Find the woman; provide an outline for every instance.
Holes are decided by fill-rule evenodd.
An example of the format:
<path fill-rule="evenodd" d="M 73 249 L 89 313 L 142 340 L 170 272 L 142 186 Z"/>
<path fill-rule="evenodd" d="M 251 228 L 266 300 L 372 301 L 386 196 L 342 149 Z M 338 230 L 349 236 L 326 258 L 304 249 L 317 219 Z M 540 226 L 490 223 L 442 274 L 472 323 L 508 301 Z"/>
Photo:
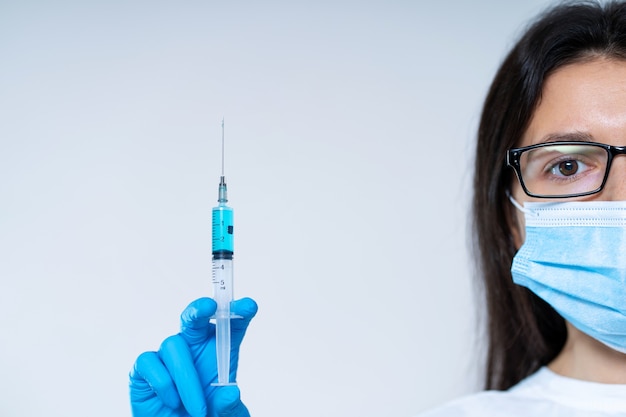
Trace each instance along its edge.
<path fill-rule="evenodd" d="M 626 3 L 579 3 L 555 7 L 533 24 L 509 54 L 497 74 L 486 100 L 479 130 L 475 169 L 473 213 L 477 255 L 487 301 L 489 345 L 485 378 L 487 389 L 496 390 L 467 397 L 426 415 L 588 416 L 626 415 L 626 300 L 623 273 L 626 263 L 618 245 L 623 233 L 623 219 L 615 221 L 621 227 L 578 227 L 585 223 L 609 222 L 608 217 L 626 211 L 626 159 L 618 155 L 622 150 L 587 144 L 592 141 L 615 146 L 626 145 Z M 532 202 L 559 202 L 536 206 Z"/>
<path fill-rule="evenodd" d="M 484 392 L 466 397 L 426 414 L 430 417 L 457 415 L 485 416 L 496 415 L 603 416 L 626 415 L 626 282 L 626 259 L 622 254 L 626 247 L 626 214 L 626 160 L 619 146 L 626 145 L 626 3 L 578 3 L 558 6 L 541 16 L 517 43 L 498 71 L 486 100 L 479 129 L 474 180 L 474 222 L 478 267 L 487 301 L 488 345 Z M 235 387 L 222 387 L 217 390 L 209 385 L 214 376 L 211 329 L 207 321 L 216 308 L 212 300 L 202 299 L 192 303 L 182 316 L 182 333 L 165 340 L 159 352 L 143 353 L 131 373 L 131 402 L 135 416 L 176 416 L 205 415 L 207 410 L 229 416 L 248 416 Z M 243 300 L 232 306 L 245 319 L 233 322 L 235 352 L 257 307 L 252 300 Z"/>

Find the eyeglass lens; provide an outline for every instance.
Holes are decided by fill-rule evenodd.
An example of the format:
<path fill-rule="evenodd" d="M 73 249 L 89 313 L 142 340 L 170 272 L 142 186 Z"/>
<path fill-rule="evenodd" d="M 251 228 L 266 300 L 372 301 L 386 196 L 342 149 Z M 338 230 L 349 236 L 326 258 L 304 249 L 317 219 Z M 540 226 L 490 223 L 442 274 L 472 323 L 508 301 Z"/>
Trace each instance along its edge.
<path fill-rule="evenodd" d="M 520 165 L 522 176 L 522 181 L 530 193 L 543 196 L 560 196 L 587 193 L 597 190 L 602 184 L 605 174 L 609 157 L 608 151 L 602 147 L 586 144 L 555 144 L 534 148 L 523 152 L 520 157 Z"/>

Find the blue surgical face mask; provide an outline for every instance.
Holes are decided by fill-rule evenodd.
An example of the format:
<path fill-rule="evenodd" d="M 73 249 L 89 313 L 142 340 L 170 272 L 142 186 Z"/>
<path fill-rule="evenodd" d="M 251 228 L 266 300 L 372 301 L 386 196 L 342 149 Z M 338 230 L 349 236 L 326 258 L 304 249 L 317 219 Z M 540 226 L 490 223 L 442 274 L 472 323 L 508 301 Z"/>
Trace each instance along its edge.
<path fill-rule="evenodd" d="M 514 258 L 511 272 L 515 283 L 528 288 L 548 303 L 563 317 L 578 329 L 615 350 L 626 353 L 626 202 L 618 201 L 524 203 L 523 207 L 513 200 L 516 206 L 525 213 L 526 240 Z"/>

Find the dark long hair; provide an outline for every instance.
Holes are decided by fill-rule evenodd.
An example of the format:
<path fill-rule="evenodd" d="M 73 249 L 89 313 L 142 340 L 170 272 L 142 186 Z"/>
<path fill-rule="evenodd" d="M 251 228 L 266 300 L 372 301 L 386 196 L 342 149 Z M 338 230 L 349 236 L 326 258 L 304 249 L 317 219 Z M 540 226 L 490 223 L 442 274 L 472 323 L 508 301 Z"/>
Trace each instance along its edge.
<path fill-rule="evenodd" d="M 567 336 L 564 320 L 550 306 L 528 290 L 513 283 L 510 268 L 516 250 L 511 231 L 514 213 L 506 195 L 514 180 L 511 170 L 505 166 L 505 151 L 518 144 L 528 125 L 540 98 L 545 79 L 555 70 L 565 65 L 600 57 L 626 59 L 626 2 L 612 2 L 603 5 L 595 2 L 562 3 L 545 12 L 530 26 L 505 59 L 496 75 L 486 98 L 480 122 L 476 152 L 473 203 L 473 235 L 478 269 L 486 302 L 488 345 L 486 361 L 485 388 L 490 389 L 507 389 L 555 358 L 564 345 Z"/>

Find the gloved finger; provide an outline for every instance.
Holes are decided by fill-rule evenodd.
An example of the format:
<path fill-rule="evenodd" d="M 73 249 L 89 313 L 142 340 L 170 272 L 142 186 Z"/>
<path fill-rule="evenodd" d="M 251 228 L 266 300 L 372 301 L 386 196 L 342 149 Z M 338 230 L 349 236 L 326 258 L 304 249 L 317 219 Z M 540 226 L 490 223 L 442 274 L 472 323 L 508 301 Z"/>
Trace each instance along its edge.
<path fill-rule="evenodd" d="M 216 391 L 213 398 L 213 407 L 215 414 L 219 417 L 250 417 L 250 414 L 247 408 L 241 401 L 240 396 L 240 392 L 237 386 L 226 386 L 222 387 L 219 387 Z"/>
<path fill-rule="evenodd" d="M 214 315 L 217 308 L 216 302 L 209 298 L 205 297 L 196 300 L 189 304 L 185 310 L 181 313 L 181 335 L 189 345 L 191 345 L 203 342 L 210 336 L 214 334 L 214 327 L 209 321 L 210 317 Z"/>
<path fill-rule="evenodd" d="M 140 403 L 148 400 L 152 398 L 156 395 L 168 408 L 177 409 L 180 405 L 180 398 L 169 373 L 159 358 L 156 352 L 143 352 L 137 359 L 130 374 L 131 403 Z"/>
<path fill-rule="evenodd" d="M 231 320 L 231 341 L 233 349 L 238 349 L 242 341 L 248 326 L 253 317 L 255 316 L 258 310 L 257 302 L 250 298 L 241 298 L 243 299 L 233 301 L 231 304 L 231 313 L 240 316 L 241 318 Z"/>
<path fill-rule="evenodd" d="M 196 369 L 188 346 L 182 337 L 178 335 L 173 335 L 164 340 L 159 350 L 159 357 L 164 364 L 175 385 L 181 400 L 186 410 L 192 416 L 206 416 L 207 406 L 198 374 Z"/>

